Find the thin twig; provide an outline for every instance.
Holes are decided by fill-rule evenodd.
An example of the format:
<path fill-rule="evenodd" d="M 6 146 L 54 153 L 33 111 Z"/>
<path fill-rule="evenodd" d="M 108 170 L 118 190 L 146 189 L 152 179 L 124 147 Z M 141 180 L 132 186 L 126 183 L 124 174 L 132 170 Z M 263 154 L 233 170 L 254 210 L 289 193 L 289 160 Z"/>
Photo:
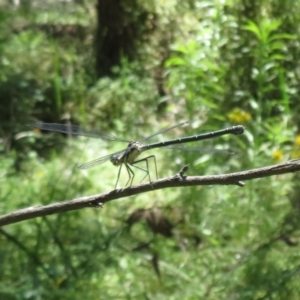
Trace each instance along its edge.
<path fill-rule="evenodd" d="M 176 187 L 211 185 L 236 185 L 241 187 L 245 184 L 242 181 L 289 173 L 300 171 L 300 159 L 295 159 L 283 163 L 245 171 L 220 175 L 196 176 L 185 176 L 184 174 L 187 170 L 187 166 L 185 166 L 175 175 L 171 177 L 158 180 L 150 183 L 146 183 L 122 189 L 118 189 L 100 194 L 78 198 L 70 200 L 62 201 L 49 205 L 29 207 L 24 209 L 18 210 L 0 217 L 0 226 L 2 226 L 38 217 L 80 209 L 90 207 L 98 207 L 110 201 L 143 193 L 165 188 Z"/>

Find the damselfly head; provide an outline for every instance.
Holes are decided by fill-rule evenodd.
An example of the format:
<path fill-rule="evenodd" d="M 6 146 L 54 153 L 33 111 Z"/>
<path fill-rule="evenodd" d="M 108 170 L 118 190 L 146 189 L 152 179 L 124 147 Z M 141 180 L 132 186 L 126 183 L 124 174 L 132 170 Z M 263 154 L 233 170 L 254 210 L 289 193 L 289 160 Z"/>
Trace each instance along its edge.
<path fill-rule="evenodd" d="M 114 154 L 110 156 L 110 159 L 111 163 L 115 166 L 119 166 L 123 163 L 122 158 L 124 156 L 120 155 L 122 156 L 115 154 Z"/>

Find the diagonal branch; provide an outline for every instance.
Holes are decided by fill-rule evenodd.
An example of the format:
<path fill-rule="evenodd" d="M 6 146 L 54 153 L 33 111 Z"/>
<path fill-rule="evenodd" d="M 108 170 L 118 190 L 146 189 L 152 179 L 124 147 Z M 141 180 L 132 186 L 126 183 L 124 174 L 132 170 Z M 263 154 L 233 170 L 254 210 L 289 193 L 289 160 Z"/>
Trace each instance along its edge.
<path fill-rule="evenodd" d="M 8 225 L 10 224 L 43 216 L 91 207 L 100 207 L 105 203 L 114 200 L 160 189 L 173 187 L 177 187 L 209 185 L 237 185 L 242 187 L 244 184 L 241 180 L 248 180 L 272 176 L 300 171 L 300 159 L 295 159 L 283 163 L 255 169 L 239 172 L 220 175 L 196 176 L 185 176 L 184 174 L 187 170 L 189 166 L 184 166 L 178 173 L 171 177 L 154 181 L 151 183 L 146 183 L 122 189 L 117 189 L 109 192 L 63 201 L 48 205 L 30 207 L 23 209 L 1 216 L 0 217 L 0 226 Z"/>

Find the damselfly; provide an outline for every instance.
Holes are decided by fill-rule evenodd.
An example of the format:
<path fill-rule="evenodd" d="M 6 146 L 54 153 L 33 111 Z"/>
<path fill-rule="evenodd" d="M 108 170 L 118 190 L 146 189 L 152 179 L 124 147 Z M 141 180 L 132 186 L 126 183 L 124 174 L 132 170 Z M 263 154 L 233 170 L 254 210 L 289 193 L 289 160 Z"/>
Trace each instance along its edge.
<path fill-rule="evenodd" d="M 147 156 L 141 159 L 137 160 L 141 153 L 147 150 L 165 147 L 173 149 L 177 149 L 191 151 L 201 151 L 201 147 L 187 147 L 179 144 L 209 139 L 229 134 L 237 135 L 244 133 L 244 127 L 240 125 L 235 126 L 220 130 L 175 139 L 148 144 L 144 142 L 155 136 L 190 123 L 187 121 L 162 130 L 139 141 L 131 141 L 124 139 L 118 138 L 112 135 L 93 129 L 85 129 L 75 125 L 48 123 L 40 123 L 28 124 L 28 126 L 45 130 L 64 133 L 74 135 L 98 138 L 109 141 L 116 141 L 128 143 L 127 147 L 120 151 L 113 153 L 78 166 L 79 169 L 87 169 L 98 165 L 110 160 L 114 166 L 119 166 L 117 181 L 115 187 L 117 187 L 121 171 L 123 165 L 125 165 L 129 178 L 126 184 L 126 186 L 130 183 L 131 186 L 135 175 L 130 166 L 140 169 L 146 173 L 142 181 L 148 176 L 150 183 L 151 181 L 148 160 L 153 159 L 155 164 L 156 178 L 158 178 L 156 159 L 154 155 Z M 142 162 L 146 162 L 146 169 L 137 166 L 136 164 Z"/>

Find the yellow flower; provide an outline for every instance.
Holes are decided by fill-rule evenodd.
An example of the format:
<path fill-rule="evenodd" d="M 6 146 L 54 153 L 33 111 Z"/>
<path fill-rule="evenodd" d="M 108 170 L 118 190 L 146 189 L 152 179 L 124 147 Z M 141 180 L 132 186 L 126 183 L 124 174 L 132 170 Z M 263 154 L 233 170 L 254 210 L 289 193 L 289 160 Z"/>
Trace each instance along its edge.
<path fill-rule="evenodd" d="M 292 151 L 291 156 L 293 159 L 298 158 L 300 157 L 300 149 L 296 149 Z"/>
<path fill-rule="evenodd" d="M 294 141 L 294 144 L 298 146 L 300 146 L 300 135 L 297 135 Z"/>
<path fill-rule="evenodd" d="M 230 121 L 234 123 L 237 123 L 241 124 L 245 123 L 251 119 L 251 114 L 242 110 L 238 108 L 235 108 L 227 115 Z"/>
<path fill-rule="evenodd" d="M 273 151 L 273 158 L 275 161 L 279 161 L 282 160 L 283 154 L 281 150 L 277 149 L 278 150 Z"/>
<path fill-rule="evenodd" d="M 44 172 L 42 171 L 38 171 L 40 172 L 36 173 L 36 176 L 40 178 L 44 177 Z"/>

